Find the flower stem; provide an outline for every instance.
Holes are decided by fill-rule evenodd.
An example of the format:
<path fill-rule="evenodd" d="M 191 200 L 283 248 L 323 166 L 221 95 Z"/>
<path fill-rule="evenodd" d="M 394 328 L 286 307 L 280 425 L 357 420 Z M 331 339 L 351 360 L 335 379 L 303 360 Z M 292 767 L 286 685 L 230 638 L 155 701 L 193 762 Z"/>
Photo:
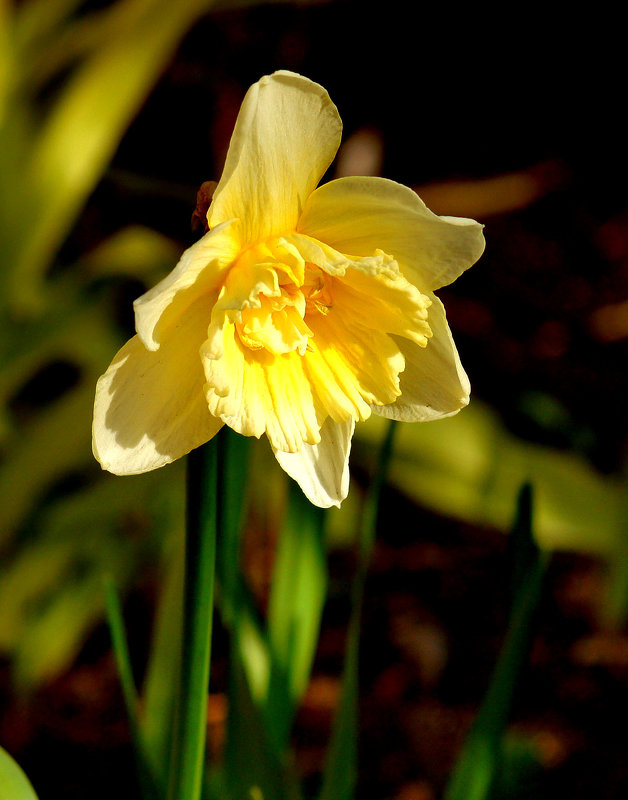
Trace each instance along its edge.
<path fill-rule="evenodd" d="M 217 516 L 218 447 L 216 438 L 190 453 L 188 457 L 185 574 L 181 662 L 177 703 L 175 713 L 168 791 L 168 800 L 199 800 L 201 793 L 205 753 L 208 690 L 214 593 L 214 583 L 216 552 Z"/>

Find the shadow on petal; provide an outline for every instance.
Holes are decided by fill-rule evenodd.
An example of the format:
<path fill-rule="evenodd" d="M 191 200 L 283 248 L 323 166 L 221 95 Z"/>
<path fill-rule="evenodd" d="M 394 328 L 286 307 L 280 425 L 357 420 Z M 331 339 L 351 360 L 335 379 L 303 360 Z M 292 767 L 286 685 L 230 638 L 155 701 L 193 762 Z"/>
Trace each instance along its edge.
<path fill-rule="evenodd" d="M 468 404 L 470 391 L 469 380 L 462 366 L 447 322 L 443 305 L 436 296 L 430 295 L 431 303 L 428 319 L 433 335 L 425 348 L 420 347 L 407 339 L 398 336 L 394 338 L 406 360 L 405 370 L 400 374 L 401 395 L 394 404 L 372 407 L 373 413 L 388 418 L 408 422 L 429 421 L 453 415 Z"/>
<path fill-rule="evenodd" d="M 206 298 L 200 298 L 170 331 L 167 339 L 157 351 L 148 351 L 136 335 L 118 353 L 98 383 L 94 410 L 93 441 L 94 454 L 104 469 L 119 475 L 138 474 L 170 463 L 212 438 L 224 424 L 209 413 L 203 392 L 204 378 L 199 349 L 207 334 L 208 316 Z"/>

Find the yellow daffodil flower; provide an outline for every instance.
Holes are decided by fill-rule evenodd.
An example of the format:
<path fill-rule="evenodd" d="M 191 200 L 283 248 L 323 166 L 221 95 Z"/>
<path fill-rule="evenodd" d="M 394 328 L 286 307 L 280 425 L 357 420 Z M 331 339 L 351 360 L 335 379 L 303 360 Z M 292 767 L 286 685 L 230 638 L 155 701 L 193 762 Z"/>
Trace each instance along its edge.
<path fill-rule="evenodd" d="M 468 403 L 470 387 L 453 342 L 443 307 L 432 291 L 453 281 L 479 258 L 485 245 L 481 226 L 473 220 L 435 216 L 412 190 L 393 181 L 372 177 L 345 177 L 317 187 L 339 148 L 342 126 L 337 110 L 323 87 L 297 74 L 280 70 L 252 85 L 242 103 L 223 170 L 207 215 L 209 231 L 184 253 L 174 271 L 134 303 L 137 335 L 121 349 L 97 384 L 93 428 L 94 454 L 104 468 L 119 475 L 142 473 L 167 464 L 211 439 L 225 423 L 243 436 L 267 436 L 281 467 L 298 482 L 309 499 L 321 508 L 340 504 L 348 492 L 348 457 L 355 423 L 375 414 L 404 421 L 425 421 L 453 415 Z"/>

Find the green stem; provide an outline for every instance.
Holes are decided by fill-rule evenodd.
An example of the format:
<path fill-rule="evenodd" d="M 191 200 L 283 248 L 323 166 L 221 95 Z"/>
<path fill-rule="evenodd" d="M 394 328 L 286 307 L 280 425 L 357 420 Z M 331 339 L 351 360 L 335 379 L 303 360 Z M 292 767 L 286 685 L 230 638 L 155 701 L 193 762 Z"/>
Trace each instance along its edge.
<path fill-rule="evenodd" d="M 182 648 L 179 688 L 175 716 L 168 793 L 168 800 L 199 800 L 201 793 L 205 753 L 208 690 L 214 593 L 217 524 L 218 447 L 215 439 L 188 455 L 187 504 L 187 518 Z"/>

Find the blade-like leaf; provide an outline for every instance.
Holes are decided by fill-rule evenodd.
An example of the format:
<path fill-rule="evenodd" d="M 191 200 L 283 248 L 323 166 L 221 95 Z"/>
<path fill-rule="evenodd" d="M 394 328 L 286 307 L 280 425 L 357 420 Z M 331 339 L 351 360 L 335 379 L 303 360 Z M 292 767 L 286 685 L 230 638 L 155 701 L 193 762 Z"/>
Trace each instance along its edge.
<path fill-rule="evenodd" d="M 535 544 L 532 529 L 532 492 L 529 486 L 524 486 L 520 493 L 516 519 L 512 530 L 514 555 L 513 576 L 514 597 L 506 639 L 482 705 L 456 763 L 444 796 L 445 800 L 487 800 L 492 797 L 498 781 L 503 758 L 503 742 L 516 683 L 521 670 L 527 659 L 532 640 L 535 615 L 540 595 L 545 561 Z"/>
<path fill-rule="evenodd" d="M 207 718 L 207 697 L 210 667 L 216 552 L 218 489 L 218 443 L 219 434 L 214 439 L 193 451 L 187 457 L 188 469 L 186 519 L 186 537 L 182 635 L 179 686 L 174 715 L 171 755 L 168 778 L 168 800 L 199 800 L 203 783 Z"/>
<path fill-rule="evenodd" d="M 29 165 L 24 177 L 21 194 L 15 197 L 17 208 L 11 231 L 13 248 L 10 253 L 13 270 L 10 294 L 15 307 L 24 310 L 41 304 L 41 279 L 51 259 L 63 240 L 81 206 L 101 175 L 134 114 L 170 58 L 183 33 L 197 17 L 210 7 L 212 0 L 192 0 L 165 4 L 159 0 L 118 0 L 118 10 L 121 23 L 119 33 L 89 56 L 73 74 L 40 129 L 32 146 Z M 46 202 L 33 202 L 33 198 L 44 198 Z"/>
<path fill-rule="evenodd" d="M 271 798 L 275 800 L 299 800 L 300 792 L 290 763 L 281 757 L 271 741 L 259 705 L 252 699 L 247 678 L 240 660 L 238 643 L 233 640 L 230 661 L 229 712 L 227 724 L 225 755 L 225 779 L 228 800 L 240 800 L 244 798 Z"/>
<path fill-rule="evenodd" d="M 243 601 L 240 550 L 241 532 L 247 506 L 248 468 L 250 440 L 242 436 L 226 426 L 221 432 L 219 443 L 220 470 L 218 491 L 220 496 L 218 528 L 220 532 L 217 554 L 217 578 L 220 601 L 221 614 L 226 625 L 230 626 Z"/>
<path fill-rule="evenodd" d="M 140 703 L 134 679 L 124 622 L 121 603 L 118 592 L 112 577 L 107 575 L 104 582 L 107 618 L 111 634 L 112 642 L 134 747 L 140 785 L 144 800 L 156 800 L 163 796 L 163 786 L 159 786 L 157 774 L 149 760 L 142 734 L 140 719 Z"/>
<path fill-rule="evenodd" d="M 300 700 L 307 686 L 320 630 L 320 623 L 327 585 L 326 557 L 323 533 L 324 511 L 311 505 L 297 485 L 290 481 L 288 511 L 279 536 L 270 595 L 268 617 L 268 628 L 271 657 L 271 681 L 266 706 L 266 716 L 279 746 L 285 745 Z"/>

